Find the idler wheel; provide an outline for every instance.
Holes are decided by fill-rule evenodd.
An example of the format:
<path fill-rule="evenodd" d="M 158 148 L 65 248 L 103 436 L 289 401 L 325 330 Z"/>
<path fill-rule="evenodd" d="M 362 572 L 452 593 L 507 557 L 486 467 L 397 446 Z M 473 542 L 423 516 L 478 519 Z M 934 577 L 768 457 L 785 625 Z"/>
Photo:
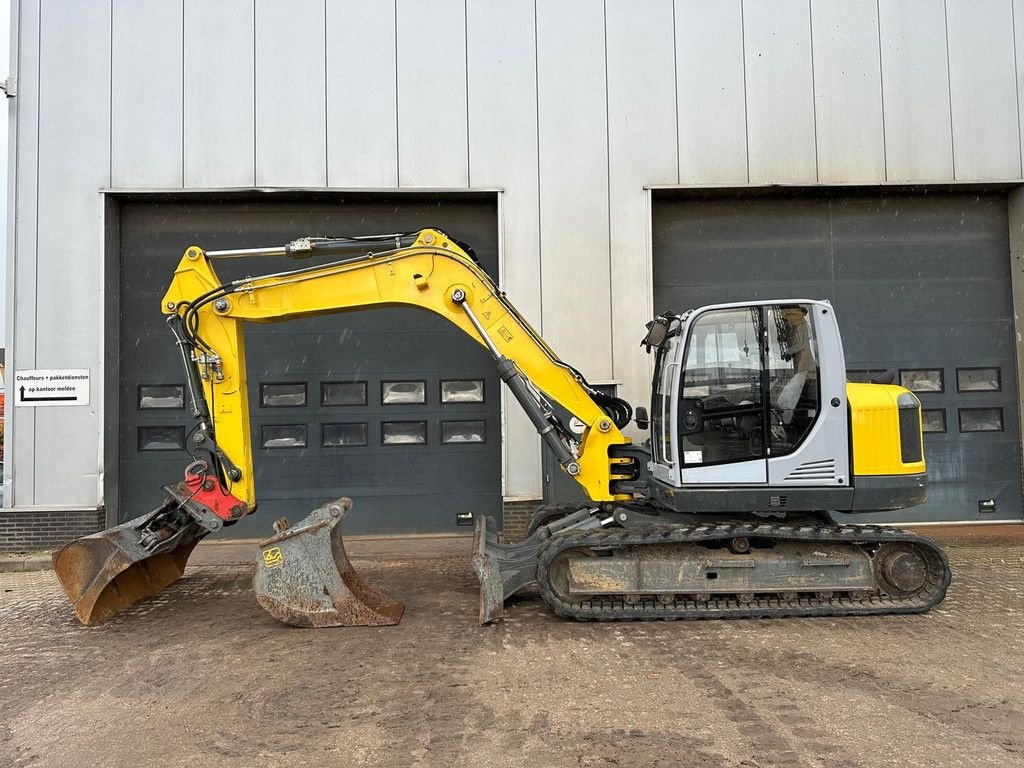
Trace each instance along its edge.
<path fill-rule="evenodd" d="M 884 592 L 891 595 L 908 595 L 918 591 L 926 584 L 928 570 L 926 561 L 915 548 L 902 544 L 886 544 L 881 547 L 873 559 L 874 570 L 877 581 Z"/>

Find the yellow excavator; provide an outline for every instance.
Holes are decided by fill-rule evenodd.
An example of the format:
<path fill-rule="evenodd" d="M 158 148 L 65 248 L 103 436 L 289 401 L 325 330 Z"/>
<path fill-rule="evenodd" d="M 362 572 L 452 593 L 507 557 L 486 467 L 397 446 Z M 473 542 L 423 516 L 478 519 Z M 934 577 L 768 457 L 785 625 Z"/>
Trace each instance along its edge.
<path fill-rule="evenodd" d="M 192 549 L 203 538 L 256 511 L 243 326 L 387 306 L 414 306 L 443 316 L 491 353 L 501 378 L 561 467 L 580 487 L 589 502 L 538 510 L 524 542 L 499 544 L 494 522 L 483 515 L 475 521 L 473 564 L 481 583 L 480 623 L 501 619 L 507 598 L 532 585 L 559 616 L 583 620 L 856 615 L 924 612 L 942 601 L 951 578 L 946 556 L 927 539 L 893 528 L 851 524 L 848 514 L 907 508 L 927 499 L 919 401 L 913 393 L 885 381 L 848 383 L 836 314 L 827 301 L 796 299 L 711 305 L 677 315 L 668 311 L 649 322 L 642 344 L 655 358 L 650 411 L 601 392 L 549 347 L 481 267 L 470 249 L 437 229 L 368 237 L 301 238 L 281 247 L 207 252 L 197 246 L 186 249 L 162 304 L 186 373 L 187 402 L 195 422 L 186 442 L 192 460 L 158 509 L 103 532 L 74 541 L 54 555 L 55 572 L 84 624 L 97 623 L 180 578 Z M 401 619 L 403 605 L 362 581 L 345 555 L 339 526 L 353 502 L 332 500 L 292 527 L 282 518 L 258 555 L 254 589 L 262 606 L 283 622 L 306 626 L 393 624 Z M 220 281 L 213 268 L 215 260 L 255 256 L 326 259 L 321 263 L 228 282 Z M 632 421 L 651 438 L 637 445 L 622 432 Z"/>

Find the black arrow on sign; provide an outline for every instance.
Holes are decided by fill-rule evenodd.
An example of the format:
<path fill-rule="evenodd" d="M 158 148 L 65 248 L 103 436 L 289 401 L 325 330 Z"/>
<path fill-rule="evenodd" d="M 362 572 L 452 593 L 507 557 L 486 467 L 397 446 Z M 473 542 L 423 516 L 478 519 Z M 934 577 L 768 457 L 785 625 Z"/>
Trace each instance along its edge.
<path fill-rule="evenodd" d="M 64 401 L 73 401 L 78 399 L 78 397 L 74 395 L 68 396 L 55 396 L 33 397 L 27 397 L 25 394 L 25 388 L 23 384 L 20 388 L 20 401 L 25 402 L 41 402 Z"/>

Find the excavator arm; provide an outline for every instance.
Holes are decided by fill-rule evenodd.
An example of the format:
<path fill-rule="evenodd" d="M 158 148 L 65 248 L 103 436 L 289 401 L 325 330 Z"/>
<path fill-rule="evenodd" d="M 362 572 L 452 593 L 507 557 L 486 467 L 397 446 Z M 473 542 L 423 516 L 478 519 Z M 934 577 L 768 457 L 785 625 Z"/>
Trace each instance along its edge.
<path fill-rule="evenodd" d="M 244 326 L 245 322 L 281 322 L 297 318 L 391 306 L 414 306 L 442 316 L 492 353 L 500 375 L 562 467 L 594 502 L 630 498 L 614 490 L 615 479 L 625 479 L 620 466 L 630 460 L 611 455 L 611 447 L 630 443 L 620 430 L 631 417 L 629 406 L 590 387 L 579 373 L 557 357 L 465 249 L 439 230 L 427 229 L 389 241 L 390 247 L 375 251 L 365 239 L 304 239 L 282 248 L 207 253 L 195 246 L 186 249 L 162 304 L 183 353 L 190 383 L 193 413 L 201 422 L 190 438 L 190 449 L 203 451 L 218 471 L 218 482 L 238 500 L 225 511 L 236 516 L 251 511 L 256 503 L 246 381 Z M 216 277 L 213 260 L 235 256 L 337 254 L 354 251 L 358 254 L 322 265 L 225 283 Z M 573 417 L 586 426 L 579 439 L 568 427 Z M 596 400 L 603 400 L 607 411 Z"/>
<path fill-rule="evenodd" d="M 442 316 L 488 350 L 501 377 L 563 469 L 593 502 L 627 501 L 644 469 L 621 430 L 633 415 L 629 404 L 592 388 L 580 373 L 558 358 L 478 264 L 470 250 L 437 229 L 425 229 L 417 233 L 353 238 L 302 238 L 282 247 L 207 252 L 198 247 L 188 247 L 161 302 L 185 369 L 188 406 L 196 423 L 188 435 L 186 448 L 193 458 L 180 482 L 164 486 L 168 499 L 154 511 L 106 531 L 73 542 L 54 555 L 55 571 L 83 623 L 96 623 L 181 577 L 190 551 L 201 538 L 255 511 L 257 503 L 247 392 L 244 329 L 246 322 L 275 323 L 298 318 L 391 306 L 414 306 Z M 345 557 L 338 526 L 352 502 L 341 498 L 264 543 L 256 581 L 258 599 L 273 615 L 291 623 L 349 623 L 357 613 L 361 623 L 395 623 L 402 607 L 360 581 Z M 475 565 L 482 581 L 481 620 L 500 617 L 504 598 L 532 580 L 533 554 L 501 550 L 486 518 L 477 518 Z M 214 270 L 215 260 L 259 256 L 306 258 L 316 255 L 330 258 L 324 263 L 225 283 Z M 282 570 L 286 550 L 299 549 L 314 536 L 326 536 L 320 547 L 309 546 Z M 324 583 L 323 595 L 295 594 L 295 582 Z M 331 605 L 307 607 L 332 591 Z M 583 424 L 582 435 L 569 428 L 574 421 Z"/>

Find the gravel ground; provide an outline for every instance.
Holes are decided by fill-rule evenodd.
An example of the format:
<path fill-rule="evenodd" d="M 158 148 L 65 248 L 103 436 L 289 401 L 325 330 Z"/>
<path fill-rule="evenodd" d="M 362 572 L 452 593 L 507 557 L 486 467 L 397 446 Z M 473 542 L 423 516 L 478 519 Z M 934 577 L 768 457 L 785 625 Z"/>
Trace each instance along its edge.
<path fill-rule="evenodd" d="M 913 617 L 608 624 L 570 624 L 550 614 L 536 596 L 519 600 L 499 626 L 479 627 L 475 622 L 477 585 L 466 554 L 422 558 L 385 554 L 385 559 L 354 559 L 366 579 L 406 601 L 406 616 L 398 627 L 316 630 L 284 628 L 260 610 L 250 591 L 251 568 L 243 565 L 199 565 L 160 596 L 95 629 L 78 625 L 51 572 L 0 573 L 0 761 L 2 766 L 413 766 L 929 766 L 1019 766 L 1024 764 L 1024 648 L 1020 628 L 1024 614 L 1024 545 L 976 544 L 949 548 L 955 578 L 946 602 L 929 615 Z"/>

